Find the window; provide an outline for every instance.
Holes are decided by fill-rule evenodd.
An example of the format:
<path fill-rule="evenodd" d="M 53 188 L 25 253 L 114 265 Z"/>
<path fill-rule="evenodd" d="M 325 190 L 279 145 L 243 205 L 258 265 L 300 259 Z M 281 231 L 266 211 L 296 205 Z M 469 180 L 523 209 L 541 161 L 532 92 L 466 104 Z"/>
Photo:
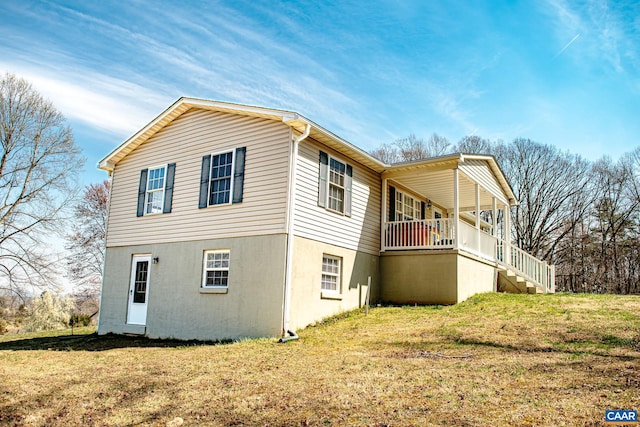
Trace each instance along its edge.
<path fill-rule="evenodd" d="M 145 214 L 161 213 L 163 209 L 164 196 L 165 166 L 157 168 L 149 169 L 148 175 L 146 201 Z"/>
<path fill-rule="evenodd" d="M 324 291 L 340 292 L 340 288 L 341 282 L 340 278 L 341 270 L 341 258 L 328 255 L 323 255 L 322 268 L 322 273 L 321 290 Z"/>
<path fill-rule="evenodd" d="M 200 185 L 199 208 L 205 208 L 209 206 L 220 205 L 242 202 L 244 177 L 244 171 L 246 148 L 242 147 L 234 150 L 224 152 L 220 152 L 204 156 L 202 160 L 202 164 Z"/>
<path fill-rule="evenodd" d="M 329 180 L 329 209 L 342 213 L 344 212 L 344 192 L 345 174 L 346 168 L 345 164 L 332 158 L 330 159 Z"/>
<path fill-rule="evenodd" d="M 146 215 L 164 213 L 170 213 L 172 208 L 172 204 L 174 180 L 176 166 L 175 162 L 170 164 L 141 170 L 138 194 L 137 207 L 137 217 Z"/>
<path fill-rule="evenodd" d="M 233 152 L 221 153 L 223 154 L 212 155 L 209 192 L 209 205 L 227 204 L 230 203 L 230 197 L 232 180 Z"/>
<path fill-rule="evenodd" d="M 320 151 L 319 178 L 318 205 L 329 210 L 343 215 L 349 217 L 351 216 L 352 192 L 353 170 L 352 166 L 335 158 L 329 156 L 327 153 Z"/>
<path fill-rule="evenodd" d="M 203 287 L 228 287 L 229 272 L 230 252 L 229 250 L 214 250 L 210 251 L 205 251 L 204 258 Z"/>
<path fill-rule="evenodd" d="M 414 220 L 421 219 L 421 202 L 406 194 L 396 190 L 395 213 L 395 221 L 409 221 Z"/>

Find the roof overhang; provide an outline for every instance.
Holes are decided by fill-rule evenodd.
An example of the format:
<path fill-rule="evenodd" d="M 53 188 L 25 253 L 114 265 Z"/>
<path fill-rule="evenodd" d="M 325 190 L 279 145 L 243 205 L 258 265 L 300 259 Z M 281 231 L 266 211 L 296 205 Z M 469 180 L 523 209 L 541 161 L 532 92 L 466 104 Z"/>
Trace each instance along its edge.
<path fill-rule="evenodd" d="M 389 179 L 424 197 L 434 201 L 447 209 L 453 208 L 453 169 L 462 169 L 461 165 L 468 161 L 475 160 L 484 163 L 497 182 L 500 188 L 500 192 L 492 191 L 483 187 L 481 182 L 474 181 L 472 177 L 462 174 L 459 183 L 459 191 L 460 203 L 466 203 L 460 207 L 469 210 L 475 210 L 475 204 L 469 204 L 475 197 L 475 184 L 481 184 L 481 206 L 483 210 L 491 208 L 493 196 L 501 202 L 512 206 L 518 204 L 514 193 L 494 157 L 489 155 L 472 155 L 461 153 L 456 153 L 417 161 L 395 164 L 388 167 L 383 174 L 383 178 Z"/>
<path fill-rule="evenodd" d="M 281 121 L 299 133 L 303 133 L 307 125 L 311 126 L 310 137 L 323 144 L 366 166 L 375 171 L 382 172 L 387 166 L 366 152 L 318 125 L 305 117 L 295 112 L 285 110 L 271 109 L 246 105 L 182 97 L 130 138 L 125 141 L 105 157 L 98 164 L 99 168 L 110 172 L 114 170 L 116 164 L 131 152 L 188 110 L 194 108 L 262 118 Z"/>
<path fill-rule="evenodd" d="M 434 172 L 438 170 L 450 170 L 466 159 L 482 160 L 487 163 L 501 186 L 510 202 L 515 204 L 515 197 L 509 184 L 493 156 L 463 154 L 459 153 L 422 160 L 388 165 L 375 158 L 368 153 L 336 135 L 296 112 L 276 109 L 270 109 L 254 106 L 192 98 L 182 97 L 140 130 L 116 148 L 98 163 L 99 168 L 109 172 L 113 171 L 117 163 L 185 112 L 193 108 L 255 117 L 280 121 L 289 126 L 297 133 L 303 133 L 306 127 L 310 126 L 309 137 L 382 175 L 390 178 L 402 176 L 406 177 L 416 173 Z"/>

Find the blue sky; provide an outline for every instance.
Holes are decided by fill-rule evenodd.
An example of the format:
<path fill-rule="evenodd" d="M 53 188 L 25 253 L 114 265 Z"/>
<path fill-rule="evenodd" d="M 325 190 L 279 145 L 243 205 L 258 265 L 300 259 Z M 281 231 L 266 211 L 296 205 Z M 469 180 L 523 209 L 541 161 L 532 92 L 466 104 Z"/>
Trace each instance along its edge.
<path fill-rule="evenodd" d="M 467 134 L 508 141 L 522 136 L 594 159 L 610 154 L 614 159 L 640 145 L 640 2 L 538 0 L 534 1 L 353 1 L 345 2 L 293 1 L 147 1 L 67 1 L 53 2 L 0 0 L 0 72 L 10 71 L 28 79 L 68 117 L 87 159 L 83 183 L 96 182 L 107 177 L 93 165 L 181 96 L 187 96 L 295 110 L 367 151 L 412 133 L 426 138 L 435 132 L 455 142 Z"/>

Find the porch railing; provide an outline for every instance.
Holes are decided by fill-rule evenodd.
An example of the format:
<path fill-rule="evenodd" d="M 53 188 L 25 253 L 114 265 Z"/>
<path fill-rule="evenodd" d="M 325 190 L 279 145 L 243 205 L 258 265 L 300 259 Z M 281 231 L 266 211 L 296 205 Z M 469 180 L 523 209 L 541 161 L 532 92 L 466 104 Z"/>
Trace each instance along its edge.
<path fill-rule="evenodd" d="M 509 250 L 505 250 L 506 246 L 503 241 L 460 220 L 460 241 L 458 247 L 490 261 L 495 261 L 510 269 L 546 292 L 555 292 L 555 270 L 554 266 L 542 261 L 513 245 L 508 246 Z M 384 245 L 383 250 L 389 250 L 451 249 L 455 247 L 455 236 L 453 220 L 448 218 L 433 219 L 385 222 Z"/>
<path fill-rule="evenodd" d="M 432 249 L 453 248 L 453 241 L 454 237 L 452 225 L 452 221 L 446 217 L 439 219 L 431 219 L 407 221 L 385 222 L 385 238 L 384 245 L 385 249 L 393 250 L 404 249 Z"/>
<path fill-rule="evenodd" d="M 507 251 L 503 241 L 498 242 L 496 254 L 496 258 L 498 262 L 513 270 L 521 276 L 541 288 L 546 293 L 551 292 L 555 292 L 555 265 L 550 265 L 545 261 L 540 260 L 516 246 L 510 245 Z"/>

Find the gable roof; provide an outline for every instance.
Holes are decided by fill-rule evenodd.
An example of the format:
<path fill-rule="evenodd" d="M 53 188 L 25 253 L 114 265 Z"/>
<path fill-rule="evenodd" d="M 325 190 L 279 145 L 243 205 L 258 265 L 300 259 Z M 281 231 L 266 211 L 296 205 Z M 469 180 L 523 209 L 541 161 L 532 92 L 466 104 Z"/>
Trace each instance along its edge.
<path fill-rule="evenodd" d="M 410 162 L 406 162 L 389 165 L 375 158 L 365 151 L 343 139 L 298 113 L 291 111 L 200 99 L 195 98 L 181 97 L 153 120 L 111 152 L 98 163 L 99 168 L 109 172 L 113 171 L 117 163 L 181 115 L 190 109 L 195 108 L 281 121 L 302 135 L 309 124 L 311 138 L 341 153 L 351 159 L 379 173 L 388 172 L 400 172 L 410 169 L 421 169 L 425 167 L 449 164 L 453 167 L 469 158 L 486 162 L 500 184 L 508 199 L 515 201 L 515 196 L 509 184 L 494 157 L 489 155 L 475 155 L 459 153 Z"/>

